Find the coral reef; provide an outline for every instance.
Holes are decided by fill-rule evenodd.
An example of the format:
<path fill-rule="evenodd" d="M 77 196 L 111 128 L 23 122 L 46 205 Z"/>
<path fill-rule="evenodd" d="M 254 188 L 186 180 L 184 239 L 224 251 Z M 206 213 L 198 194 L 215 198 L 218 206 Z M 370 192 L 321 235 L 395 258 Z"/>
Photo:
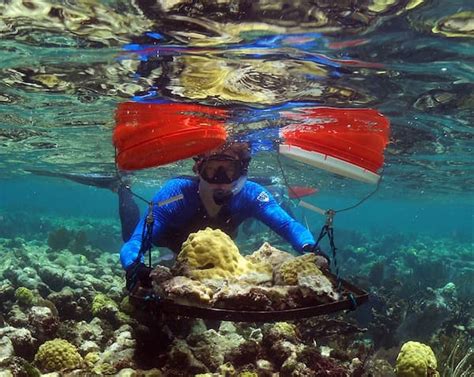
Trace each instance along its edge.
<path fill-rule="evenodd" d="M 174 300 L 176 302 L 198 305 L 206 305 L 221 308 L 249 310 L 278 310 L 313 305 L 338 300 L 340 296 L 331 281 L 316 265 L 317 259 L 314 253 L 296 257 L 286 252 L 276 249 L 265 243 L 255 252 L 244 257 L 231 239 L 221 231 L 207 228 L 189 236 L 177 258 L 176 266 L 170 271 L 159 265 L 152 274 L 153 284 L 156 294 L 160 297 Z"/>
<path fill-rule="evenodd" d="M 74 248 L 70 242 L 61 252 L 53 251 L 43 240 L 29 241 L 22 238 L 0 239 L 0 248 L 3 258 L 0 268 L 0 375 L 37 376 L 48 371 L 38 355 L 57 338 L 70 343 L 60 350 L 75 350 L 73 359 L 83 361 L 71 367 L 58 356 L 48 369 L 64 375 L 132 375 L 181 376 L 185 375 L 284 376 L 360 376 L 387 377 L 405 373 L 408 362 L 396 364 L 397 355 L 404 340 L 415 339 L 429 344 L 438 362 L 440 375 L 472 370 L 472 337 L 474 333 L 472 287 L 468 284 L 473 264 L 469 246 L 443 239 L 405 238 L 399 235 L 373 238 L 347 233 L 347 242 L 340 251 L 348 257 L 340 263 L 342 272 L 352 282 L 369 290 L 371 295 L 369 303 L 352 312 L 297 321 L 271 324 L 236 323 L 195 320 L 151 313 L 125 297 L 123 275 L 115 254 L 106 252 L 94 253 L 90 245 Z M 187 276 L 173 276 L 176 271 L 160 265 L 152 273 L 155 289 L 161 289 L 162 295 L 178 301 L 248 310 L 288 308 L 315 302 L 314 280 L 326 277 L 324 268 L 319 268 L 311 254 L 298 257 L 264 243 L 256 252 L 239 257 L 234 271 L 244 271 L 235 278 L 224 272 L 220 279 L 207 276 L 198 281 L 182 260 L 180 268 Z M 75 234 L 80 229 L 90 229 L 82 222 L 78 228 L 69 227 Z M 214 259 L 225 271 L 227 261 Z M 329 301 L 335 299 L 328 291 L 322 295 Z M 87 240 L 99 238 L 87 230 Z M 324 283 L 318 280 L 319 289 L 324 290 Z M 52 232 L 60 226 L 44 228 Z M 251 266 L 267 266 L 259 271 Z M 277 279 L 286 285 L 273 285 Z M 252 279 L 260 284 L 250 284 Z M 253 246 L 257 240 L 249 240 Z"/>
<path fill-rule="evenodd" d="M 178 255 L 174 274 L 189 277 L 193 279 L 202 281 L 206 279 L 225 279 L 229 280 L 238 279 L 244 281 L 253 281 L 253 276 L 260 273 L 264 275 L 263 281 L 271 280 L 271 269 L 268 264 L 261 262 L 254 262 L 243 257 L 235 244 L 227 234 L 218 229 L 205 228 L 207 229 L 190 234 L 188 238 L 183 244 L 181 251 Z M 257 282 L 262 281 L 258 278 Z"/>
<path fill-rule="evenodd" d="M 75 369 L 81 367 L 83 360 L 75 346 L 74 346 L 65 340 L 61 339 L 55 339 L 43 343 L 39 348 L 35 356 L 35 362 L 39 367 L 40 369 L 49 372 L 60 371 L 67 369 Z"/>
<path fill-rule="evenodd" d="M 428 346 L 419 342 L 409 341 L 402 346 L 396 362 L 396 371 L 397 377 L 434 377 L 439 376 L 437 369 L 437 361 L 432 349 Z"/>
<path fill-rule="evenodd" d="M 29 306 L 33 304 L 35 296 L 33 292 L 29 289 L 25 287 L 20 287 L 16 289 L 15 293 L 15 297 L 17 301 L 20 305 Z"/>
<path fill-rule="evenodd" d="M 322 273 L 316 265 L 316 254 L 307 254 L 302 256 L 296 257 L 282 263 L 279 268 L 275 273 L 276 275 L 275 280 L 276 284 L 285 285 L 298 285 L 298 279 L 300 275 L 321 275 Z"/>

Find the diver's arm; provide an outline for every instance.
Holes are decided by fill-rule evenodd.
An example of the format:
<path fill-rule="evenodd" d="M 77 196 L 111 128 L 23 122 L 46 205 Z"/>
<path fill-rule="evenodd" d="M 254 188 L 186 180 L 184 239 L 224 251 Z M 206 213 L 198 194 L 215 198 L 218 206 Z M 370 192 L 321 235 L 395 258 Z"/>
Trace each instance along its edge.
<path fill-rule="evenodd" d="M 172 179 L 166 183 L 164 187 L 153 197 L 153 217 L 152 242 L 156 243 L 165 230 L 165 227 L 181 209 L 182 204 L 181 201 L 174 202 L 173 199 L 181 194 L 183 180 L 177 179 Z M 143 262 L 143 255 L 140 261 L 137 260 L 142 243 L 143 234 L 147 232 L 144 226 L 148 213 L 146 213 L 139 222 L 128 242 L 123 245 L 120 254 L 121 263 L 124 269 L 128 269 L 134 262 Z"/>
<path fill-rule="evenodd" d="M 312 245 L 316 244 L 314 238 L 310 232 L 301 224 L 289 215 L 280 207 L 272 196 L 267 191 L 262 188 L 261 192 L 265 194 L 258 194 L 257 199 L 253 201 L 256 208 L 254 208 L 254 217 L 261 221 L 271 228 L 275 232 L 289 242 L 296 251 L 303 252 L 303 247 L 308 244 Z"/>
<path fill-rule="evenodd" d="M 137 260 L 138 254 L 142 244 L 142 237 L 145 218 L 142 218 L 137 225 L 134 232 L 130 238 L 122 247 L 120 253 L 120 260 L 123 268 L 126 270 Z M 140 261 L 143 262 L 143 255 Z"/>

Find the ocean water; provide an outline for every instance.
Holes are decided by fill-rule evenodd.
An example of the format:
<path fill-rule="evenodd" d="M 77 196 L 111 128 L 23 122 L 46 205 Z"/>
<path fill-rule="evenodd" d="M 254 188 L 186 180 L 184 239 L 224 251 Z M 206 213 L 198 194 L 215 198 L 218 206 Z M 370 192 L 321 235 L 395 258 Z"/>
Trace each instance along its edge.
<path fill-rule="evenodd" d="M 0 336 L 0 371 L 20 375 L 31 363 L 45 374 L 49 369 L 35 356 L 40 345 L 60 337 L 73 343 L 83 357 L 95 351 L 101 360 L 71 367 L 80 373 L 115 374 L 128 367 L 134 370 L 159 369 L 164 375 L 233 374 L 222 370 L 226 360 L 240 373 L 325 376 L 393 376 L 400 345 L 411 339 L 431 346 L 438 361 L 438 370 L 444 376 L 473 376 L 474 229 L 473 110 L 474 100 L 473 67 L 474 9 L 468 1 L 292 1 L 99 1 L 8 0 L 0 3 L 0 250 Z M 66 180 L 62 174 L 116 174 L 113 136 L 117 106 L 124 102 L 197 104 L 226 110 L 225 127 L 230 139 L 254 141 L 249 176 L 274 180 L 267 188 L 280 192 L 280 200 L 317 237 L 326 218 L 297 205 L 299 201 L 289 198 L 287 185 L 313 187 L 317 192 L 301 199 L 324 210 L 355 208 L 337 213 L 334 220 L 336 258 L 342 277 L 370 292 L 370 301 L 353 312 L 294 323 L 300 335 L 293 343 L 323 351 L 324 346 L 336 351 L 330 359 L 334 374 L 322 372 L 322 364 L 306 363 L 302 374 L 292 374 L 269 355 L 278 351 L 267 348 L 269 325 L 255 324 L 253 330 L 263 331 L 263 340 L 256 341 L 260 360 L 270 359 L 267 370 L 256 359 L 237 357 L 229 351 L 250 341 L 246 325 L 236 324 L 234 330 L 206 322 L 208 332 L 215 326 L 220 337 L 233 332 L 242 341 L 214 347 L 226 358 L 205 359 L 189 337 L 191 327 L 205 326 L 187 318 L 170 329 L 171 337 L 153 352 L 147 349 L 138 325 L 91 309 L 95 295 L 104 293 L 114 301 L 118 312 L 125 282 L 119 259 L 121 236 L 117 194 L 110 190 Z M 277 158 L 278 130 L 287 125 L 302 127 L 312 120 L 300 115 L 304 109 L 323 107 L 378 110 L 391 124 L 379 185 L 359 182 L 285 157 Z M 186 159 L 133 172 L 129 178 L 134 192 L 149 200 L 170 177 L 192 173 L 192 160 Z M 292 247 L 263 225 L 253 224 L 250 231 L 241 229 L 236 241 L 242 253 L 249 254 L 266 241 L 285 251 Z M 37 307 L 55 306 L 48 314 L 39 314 L 14 294 L 22 286 L 32 290 Z M 200 367 L 188 361 L 179 372 L 176 339 L 181 339 Z M 65 228 L 73 235 L 69 244 L 54 250 L 50 236 Z M 35 340 L 21 346 L 13 329 L 26 329 Z M 103 322 L 92 325 L 94 336 L 85 336 L 81 321 L 91 322 L 95 316 Z M 68 300 L 75 303 L 73 309 L 60 297 L 65 288 L 74 290 Z M 112 344 L 120 349 L 120 357 L 110 357 Z M 202 347 L 210 349 L 209 335 L 203 335 Z M 334 258 L 326 239 L 320 245 Z M 78 246 L 80 231 L 85 233 L 85 243 Z M 147 203 L 138 202 L 143 214 Z M 86 340 L 96 344 L 87 349 Z"/>

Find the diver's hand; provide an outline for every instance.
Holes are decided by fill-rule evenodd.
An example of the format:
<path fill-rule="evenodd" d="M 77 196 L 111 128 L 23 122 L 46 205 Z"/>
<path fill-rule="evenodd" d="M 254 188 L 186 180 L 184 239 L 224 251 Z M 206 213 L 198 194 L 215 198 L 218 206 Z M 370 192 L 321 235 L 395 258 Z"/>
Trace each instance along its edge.
<path fill-rule="evenodd" d="M 304 253 L 312 253 L 316 254 L 316 263 L 318 266 L 329 270 L 330 263 L 330 259 L 328 255 L 323 251 L 321 249 L 317 244 L 305 244 L 302 249 Z"/>
<path fill-rule="evenodd" d="M 153 269 L 140 262 L 134 262 L 126 271 L 126 286 L 127 290 L 131 291 L 139 282 L 142 287 L 146 288 L 150 288 L 152 287 L 150 274 Z"/>

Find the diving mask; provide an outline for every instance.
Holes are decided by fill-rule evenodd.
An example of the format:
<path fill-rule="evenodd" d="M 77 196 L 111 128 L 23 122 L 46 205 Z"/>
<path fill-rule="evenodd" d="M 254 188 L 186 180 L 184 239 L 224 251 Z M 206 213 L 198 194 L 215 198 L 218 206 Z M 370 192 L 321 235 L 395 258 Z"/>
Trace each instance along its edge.
<path fill-rule="evenodd" d="M 239 179 L 239 178 L 247 173 L 247 169 L 243 161 L 224 154 L 220 154 L 216 155 L 213 155 L 200 161 L 198 169 L 199 175 L 207 182 L 213 184 L 229 184 Z"/>

